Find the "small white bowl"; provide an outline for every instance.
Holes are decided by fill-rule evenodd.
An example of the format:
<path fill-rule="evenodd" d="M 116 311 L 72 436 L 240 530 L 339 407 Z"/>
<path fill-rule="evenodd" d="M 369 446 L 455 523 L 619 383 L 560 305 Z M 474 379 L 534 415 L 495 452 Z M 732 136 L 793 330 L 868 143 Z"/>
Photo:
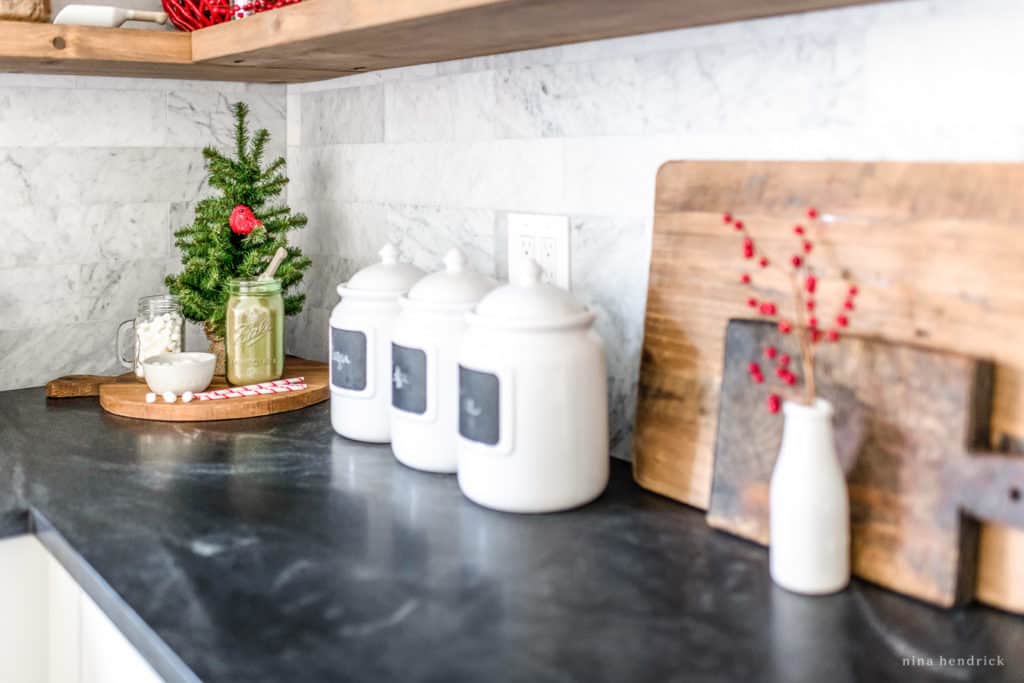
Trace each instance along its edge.
<path fill-rule="evenodd" d="M 159 354 L 146 358 L 143 362 L 146 383 L 151 391 L 159 395 L 169 391 L 179 395 L 187 391 L 197 393 L 205 390 L 211 383 L 217 358 L 213 353 L 195 352 L 174 353 L 169 352 Z"/>

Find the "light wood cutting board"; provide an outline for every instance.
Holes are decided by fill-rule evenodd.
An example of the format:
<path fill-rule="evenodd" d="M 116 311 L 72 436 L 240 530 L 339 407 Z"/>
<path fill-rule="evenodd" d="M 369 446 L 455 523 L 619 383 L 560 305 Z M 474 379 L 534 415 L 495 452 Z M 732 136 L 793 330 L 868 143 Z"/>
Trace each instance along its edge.
<path fill-rule="evenodd" d="M 1024 232 L 1024 165 L 995 164 L 812 162 L 669 162 L 660 169 L 656 187 L 654 231 L 634 453 L 634 477 L 641 486 L 706 510 L 709 500 L 727 319 L 750 317 L 739 276 L 746 268 L 736 235 L 721 223 L 721 212 L 730 211 L 744 219 L 761 247 L 779 259 L 789 256 L 792 227 L 810 204 L 832 218 L 814 256 L 816 264 L 835 278 L 841 264 L 848 267 L 861 288 L 853 332 L 992 360 L 996 368 L 991 427 L 993 449 L 1016 452 L 1024 442 Z M 992 524 L 982 525 L 975 594 L 981 602 L 1024 613 L 1024 533 Z M 762 278 L 767 296 L 788 302 L 785 282 Z M 838 298 L 826 289 L 820 300 Z"/>
<path fill-rule="evenodd" d="M 57 379 L 47 385 L 47 395 L 51 398 L 98 396 L 102 408 L 112 414 L 139 419 L 166 421 L 208 421 L 247 418 L 294 411 L 329 399 L 329 369 L 326 364 L 290 357 L 285 360 L 284 378 L 304 376 L 307 389 L 292 392 L 207 401 L 165 403 L 160 398 L 154 403 L 146 403 L 145 396 L 150 391 L 144 382 L 138 381 L 130 374 L 114 376 L 75 375 Z M 229 387 L 223 376 L 215 376 L 208 391 Z"/>

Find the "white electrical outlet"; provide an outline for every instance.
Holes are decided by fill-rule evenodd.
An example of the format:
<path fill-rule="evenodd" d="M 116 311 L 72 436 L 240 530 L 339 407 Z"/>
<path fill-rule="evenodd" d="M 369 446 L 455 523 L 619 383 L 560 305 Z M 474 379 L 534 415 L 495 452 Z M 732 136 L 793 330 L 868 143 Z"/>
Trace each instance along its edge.
<path fill-rule="evenodd" d="M 508 271 L 510 275 L 516 272 L 520 261 L 527 257 L 533 258 L 541 268 L 545 281 L 569 290 L 571 270 L 569 221 L 567 216 L 510 213 L 507 220 L 508 234 Z"/>

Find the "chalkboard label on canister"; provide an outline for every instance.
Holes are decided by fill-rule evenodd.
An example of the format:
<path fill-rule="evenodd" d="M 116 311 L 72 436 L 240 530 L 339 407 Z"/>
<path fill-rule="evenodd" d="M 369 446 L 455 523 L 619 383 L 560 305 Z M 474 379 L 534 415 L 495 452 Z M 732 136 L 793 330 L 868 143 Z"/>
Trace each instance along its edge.
<path fill-rule="evenodd" d="M 407 347 L 392 343 L 392 372 L 391 376 L 392 390 L 392 405 L 399 410 L 423 416 L 427 409 L 427 357 L 425 352 L 420 349 Z"/>
<path fill-rule="evenodd" d="M 468 369 L 459 365 L 459 433 L 467 439 L 492 446 L 498 444 L 500 433 L 500 380 L 495 374 Z"/>
<path fill-rule="evenodd" d="M 330 379 L 333 387 L 354 391 L 363 391 L 367 384 L 367 338 L 364 332 L 341 329 L 331 327 L 331 338 Z"/>

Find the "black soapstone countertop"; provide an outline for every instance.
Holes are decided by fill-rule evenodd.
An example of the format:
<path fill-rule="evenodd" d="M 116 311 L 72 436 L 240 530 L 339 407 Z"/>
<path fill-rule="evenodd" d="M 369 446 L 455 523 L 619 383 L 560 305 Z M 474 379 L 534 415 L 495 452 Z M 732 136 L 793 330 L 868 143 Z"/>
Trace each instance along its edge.
<path fill-rule="evenodd" d="M 628 463 L 614 462 L 610 487 L 598 501 L 574 512 L 537 516 L 506 515 L 481 508 L 460 496 L 455 477 L 413 472 L 395 461 L 388 447 L 357 444 L 332 433 L 327 404 L 279 416 L 202 424 L 134 421 L 105 414 L 94 399 L 46 400 L 41 389 L 0 392 L 0 535 L 32 528 L 167 680 L 220 682 L 411 681 L 637 682 L 642 681 L 1024 681 L 1024 619 L 975 605 L 946 612 L 856 581 L 842 594 L 817 599 L 792 595 L 770 583 L 765 549 L 708 528 L 702 513 L 640 489 L 632 482 Z M 993 665 L 946 664 L 941 658 L 993 657 Z"/>

